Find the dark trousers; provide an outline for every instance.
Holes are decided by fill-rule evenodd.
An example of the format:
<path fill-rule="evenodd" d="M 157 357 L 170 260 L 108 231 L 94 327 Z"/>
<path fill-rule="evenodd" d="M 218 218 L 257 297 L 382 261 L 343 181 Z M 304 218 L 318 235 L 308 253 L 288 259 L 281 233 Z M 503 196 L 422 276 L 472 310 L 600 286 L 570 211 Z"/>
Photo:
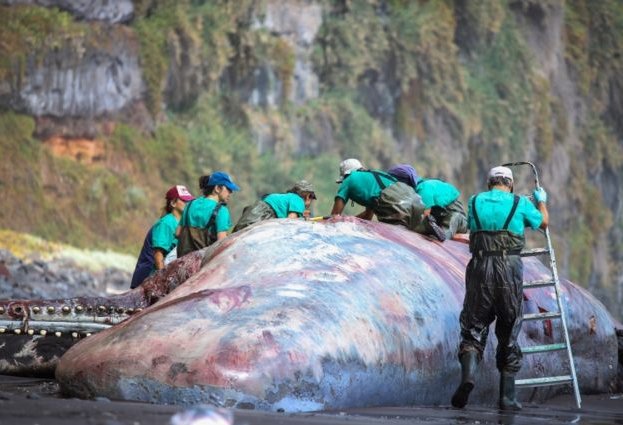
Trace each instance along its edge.
<path fill-rule="evenodd" d="M 463 205 L 460 200 L 456 200 L 444 208 L 440 207 L 431 207 L 431 213 L 436 220 L 437 224 L 444 229 L 447 239 L 452 239 L 453 236 L 458 233 L 467 233 L 468 229 L 467 224 L 467 217 Z M 433 233 L 432 229 L 426 229 L 429 231 L 425 234 L 431 234 Z"/>
<path fill-rule="evenodd" d="M 131 284 L 130 288 L 133 289 L 141 285 L 146 278 L 149 277 L 154 270 L 154 264 L 139 263 L 136 267 L 134 273 L 132 277 Z"/>
<path fill-rule="evenodd" d="M 522 322 L 523 282 L 523 265 L 520 257 L 516 255 L 507 256 L 473 257 L 468 264 L 466 272 L 466 292 L 463 309 L 460 315 L 461 341 L 459 352 L 459 358 L 465 351 L 476 351 L 481 359 L 487 340 L 490 324 L 496 319 L 495 331 L 498 341 L 496 353 L 496 366 L 499 371 L 514 374 L 521 368 L 522 353 L 517 341 Z"/>

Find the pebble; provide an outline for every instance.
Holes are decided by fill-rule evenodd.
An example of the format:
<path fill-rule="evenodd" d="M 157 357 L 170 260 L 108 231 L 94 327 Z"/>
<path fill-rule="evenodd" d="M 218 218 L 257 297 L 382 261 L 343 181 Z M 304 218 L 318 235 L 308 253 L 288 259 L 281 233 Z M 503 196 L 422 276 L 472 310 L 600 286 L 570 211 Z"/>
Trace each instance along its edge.
<path fill-rule="evenodd" d="M 131 273 L 119 269 L 109 268 L 96 272 L 92 272 L 78 266 L 73 261 L 66 259 L 57 259 L 47 262 L 40 259 L 29 261 L 20 260 L 4 249 L 0 249 L 0 292 L 3 299 L 52 299 L 85 296 L 107 296 L 107 289 L 111 288 L 116 292 L 129 289 Z"/>

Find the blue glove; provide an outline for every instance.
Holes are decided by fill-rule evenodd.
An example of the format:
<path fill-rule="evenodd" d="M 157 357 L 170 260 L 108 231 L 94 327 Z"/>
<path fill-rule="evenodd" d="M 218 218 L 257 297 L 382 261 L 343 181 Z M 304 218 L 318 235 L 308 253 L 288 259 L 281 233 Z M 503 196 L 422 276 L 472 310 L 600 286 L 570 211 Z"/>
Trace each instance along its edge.
<path fill-rule="evenodd" d="M 537 203 L 541 202 L 546 203 L 547 201 L 547 194 L 545 190 L 541 187 L 539 187 L 534 191 L 533 196 Z"/>

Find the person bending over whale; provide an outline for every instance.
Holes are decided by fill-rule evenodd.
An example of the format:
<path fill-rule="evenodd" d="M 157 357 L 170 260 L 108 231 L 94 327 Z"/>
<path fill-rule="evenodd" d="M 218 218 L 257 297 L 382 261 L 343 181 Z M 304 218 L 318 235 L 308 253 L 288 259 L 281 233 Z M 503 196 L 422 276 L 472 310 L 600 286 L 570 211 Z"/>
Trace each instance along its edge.
<path fill-rule="evenodd" d="M 341 215 L 347 202 L 350 200 L 365 207 L 364 211 L 356 217 L 370 220 L 376 215 L 378 221 L 393 224 L 399 224 L 413 230 L 421 223 L 423 215 L 425 209 L 420 197 L 412 188 L 385 172 L 378 170 L 369 170 L 357 159 L 351 158 L 340 162 L 340 176 L 336 181 L 340 186 L 336 195 L 331 215 Z"/>

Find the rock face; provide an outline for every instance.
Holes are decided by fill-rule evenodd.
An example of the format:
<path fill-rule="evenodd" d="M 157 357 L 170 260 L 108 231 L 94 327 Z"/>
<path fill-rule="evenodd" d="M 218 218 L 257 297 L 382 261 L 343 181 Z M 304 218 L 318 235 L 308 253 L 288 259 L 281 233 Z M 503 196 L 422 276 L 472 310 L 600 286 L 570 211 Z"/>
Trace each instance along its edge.
<path fill-rule="evenodd" d="M 201 53 L 201 47 L 197 40 L 191 37 L 186 33 L 179 31 L 170 35 L 168 42 L 169 60 L 168 62 L 169 66 L 166 80 L 165 95 L 167 106 L 173 109 L 182 109 L 193 105 L 199 95 L 205 83 L 204 79 L 202 58 Z"/>
<path fill-rule="evenodd" d="M 261 8 L 253 9 L 251 23 L 252 30 L 262 34 L 257 43 L 271 51 L 266 57 L 258 58 L 252 66 L 234 59 L 229 67 L 225 70 L 222 80 L 229 90 L 236 92 L 240 99 L 253 107 L 268 108 L 278 108 L 285 102 L 292 102 L 299 105 L 316 98 L 319 93 L 319 79 L 314 71 L 311 56 L 313 51 L 315 38 L 322 24 L 322 6 L 315 2 L 296 1 L 286 2 L 270 0 Z"/>
<path fill-rule="evenodd" d="M 37 135 L 42 138 L 61 136 L 68 138 L 92 138 L 99 134 L 106 134 L 106 120 L 112 118 L 122 122 L 132 122 L 145 128 L 150 128 L 151 119 L 145 112 L 143 101 L 145 88 L 139 63 L 138 41 L 131 30 L 122 26 L 110 26 L 106 24 L 93 24 L 98 26 L 94 33 L 67 40 L 57 48 L 28 57 L 22 69 L 23 76 L 12 80 L 0 88 L 0 104 L 19 112 L 34 116 L 38 119 Z"/>
<path fill-rule="evenodd" d="M 295 1 L 285 3 L 273 0 L 266 2 L 264 9 L 256 10 L 252 22 L 253 30 L 264 32 L 268 31 L 274 52 L 270 60 L 261 62 L 242 77 L 242 81 L 231 90 L 241 91 L 240 96 L 247 104 L 253 107 L 253 111 L 249 113 L 252 131 L 258 148 L 263 152 L 273 152 L 284 133 L 291 133 L 291 149 L 300 154 L 316 154 L 320 151 L 312 147 L 313 142 L 319 135 L 308 136 L 296 120 L 285 122 L 274 122 L 270 115 L 275 110 L 285 103 L 302 105 L 317 98 L 320 90 L 320 82 L 312 61 L 312 56 L 315 46 L 315 38 L 323 22 L 321 5 L 315 2 Z"/>
<path fill-rule="evenodd" d="M 132 0 L 1 0 L 0 4 L 11 5 L 34 5 L 46 7 L 55 7 L 73 14 L 78 19 L 90 21 L 102 21 L 110 23 L 120 23 L 127 22 L 132 19 L 134 11 L 134 6 Z"/>
<path fill-rule="evenodd" d="M 112 41 L 110 51 L 86 51 L 81 54 L 75 45 L 68 45 L 61 49 L 47 55 L 42 66 L 29 68 L 26 73 L 23 86 L 19 88 L 19 99 L 17 103 L 22 105 L 26 113 L 36 116 L 48 115 L 58 117 L 95 117 L 117 112 L 140 100 L 143 93 L 143 84 L 136 50 L 132 48 L 131 40 L 124 37 Z"/>
<path fill-rule="evenodd" d="M 620 97 L 623 78 L 620 72 L 611 70 L 618 65 L 604 62 L 590 92 L 591 100 L 587 97 L 586 89 L 578 79 L 578 69 L 569 58 L 571 25 L 565 15 L 565 4 L 561 2 L 533 3 L 528 6 L 514 8 L 515 16 L 534 61 L 539 77 L 545 79 L 550 87 L 549 95 L 559 103 L 564 118 L 557 132 L 565 135 L 564 139 L 556 140 L 553 152 L 548 161 L 543 161 L 544 184 L 557 188 L 564 187 L 581 172 L 589 186 L 598 187 L 600 202 L 612 215 L 613 226 L 601 240 L 593 245 L 591 256 L 595 264 L 589 278 L 588 285 L 591 290 L 599 292 L 603 289 L 605 275 L 614 281 L 605 285 L 618 286 L 616 275 L 620 275 L 623 262 L 623 251 L 612 256 L 611 246 L 620 246 L 623 239 L 623 187 L 615 182 L 621 180 L 623 170 L 614 158 L 619 156 L 622 137 L 620 125 L 623 109 Z M 601 148 L 594 144 L 597 134 L 590 134 L 585 127 L 597 125 L 592 108 L 593 101 L 600 105 L 597 109 L 603 120 L 618 141 L 619 148 L 614 147 L 609 160 L 605 158 L 595 162 L 590 161 L 591 153 Z M 553 210 L 557 220 L 563 223 L 575 222 L 578 212 L 572 204 L 573 200 L 563 190 L 553 194 L 554 204 L 560 206 Z M 539 144 L 544 142 L 534 133 L 527 141 L 535 151 L 539 152 Z M 585 152 L 587 170 L 577 166 L 578 152 Z M 608 21 L 607 12 L 602 15 L 596 12 L 595 21 L 604 23 Z M 570 262 L 566 261 L 562 263 L 563 273 L 568 274 Z M 575 198 L 575 202 L 588 195 L 587 187 L 580 196 Z M 567 244 L 563 244 L 565 254 L 572 250 Z M 594 29 L 596 39 L 604 37 Z M 623 301 L 620 288 L 617 303 Z"/>
<path fill-rule="evenodd" d="M 266 104 L 273 106 L 278 106 L 278 101 L 281 97 L 284 85 L 290 86 L 289 92 L 285 94 L 290 101 L 299 104 L 308 101 L 317 97 L 319 93 L 319 80 L 313 69 L 311 55 L 316 35 L 322 23 L 322 6 L 313 2 L 298 1 L 286 3 L 273 0 L 266 3 L 263 19 L 256 17 L 255 24 L 256 28 L 269 31 L 272 35 L 286 42 L 293 51 L 294 61 L 294 69 L 289 81 L 278 81 L 279 89 L 256 84 L 249 99 L 249 103 L 257 105 Z M 274 69 L 266 71 L 274 74 Z M 271 77 L 276 80 L 278 76 Z"/>

